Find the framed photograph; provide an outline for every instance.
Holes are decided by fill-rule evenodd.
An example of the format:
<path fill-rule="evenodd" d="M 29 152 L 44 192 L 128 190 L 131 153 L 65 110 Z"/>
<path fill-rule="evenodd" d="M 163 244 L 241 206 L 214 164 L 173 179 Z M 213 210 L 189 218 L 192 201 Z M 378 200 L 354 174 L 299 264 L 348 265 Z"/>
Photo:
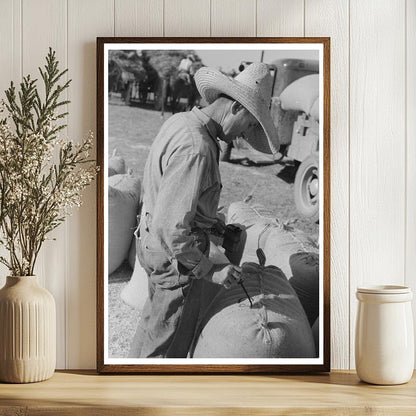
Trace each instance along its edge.
<path fill-rule="evenodd" d="M 100 169 L 97 192 L 97 366 L 100 373 L 274 373 L 330 371 L 330 38 L 97 38 L 97 158 Z"/>

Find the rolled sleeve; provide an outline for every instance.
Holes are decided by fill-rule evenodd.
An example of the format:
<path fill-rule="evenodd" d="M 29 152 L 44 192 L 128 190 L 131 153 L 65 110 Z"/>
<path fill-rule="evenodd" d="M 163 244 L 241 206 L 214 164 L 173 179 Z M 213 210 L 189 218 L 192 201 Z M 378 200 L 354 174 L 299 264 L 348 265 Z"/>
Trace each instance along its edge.
<path fill-rule="evenodd" d="M 195 278 L 200 279 L 204 277 L 209 275 L 210 271 L 212 270 L 213 264 L 208 258 L 203 255 L 202 255 L 201 259 L 197 265 L 192 269 L 192 273 Z"/>
<path fill-rule="evenodd" d="M 209 164 L 205 156 L 198 153 L 194 154 L 175 156 L 171 157 L 163 173 L 158 192 L 152 220 L 152 228 L 167 252 L 187 269 L 196 278 L 200 278 L 208 274 L 214 264 L 201 252 L 197 246 L 195 238 L 191 233 L 192 223 L 194 219 L 200 195 L 204 188 L 204 182 Z"/>

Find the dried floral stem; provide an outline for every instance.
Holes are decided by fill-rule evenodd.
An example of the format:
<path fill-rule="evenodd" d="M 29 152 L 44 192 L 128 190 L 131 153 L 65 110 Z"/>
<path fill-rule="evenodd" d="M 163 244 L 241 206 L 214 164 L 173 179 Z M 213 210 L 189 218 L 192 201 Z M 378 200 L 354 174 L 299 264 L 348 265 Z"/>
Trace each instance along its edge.
<path fill-rule="evenodd" d="M 29 75 L 23 78 L 18 93 L 13 83 L 6 92 L 7 102 L 0 105 L 0 242 L 9 252 L 9 259 L 0 256 L 0 262 L 8 267 L 12 275 L 33 275 L 35 264 L 40 250 L 49 233 L 61 224 L 69 214 L 72 207 L 81 205 L 81 193 L 94 179 L 97 169 L 95 163 L 89 156 L 93 143 L 92 133 L 78 145 L 61 139 L 58 134 L 66 125 L 57 123 L 66 116 L 67 112 L 60 112 L 60 108 L 70 102 L 66 100 L 60 101 L 61 94 L 68 88 L 70 81 L 58 84 L 67 70 L 59 71 L 55 53 L 50 48 L 44 69 L 38 68 L 44 85 L 45 95 L 41 98 L 37 89 L 37 80 L 32 80 Z"/>

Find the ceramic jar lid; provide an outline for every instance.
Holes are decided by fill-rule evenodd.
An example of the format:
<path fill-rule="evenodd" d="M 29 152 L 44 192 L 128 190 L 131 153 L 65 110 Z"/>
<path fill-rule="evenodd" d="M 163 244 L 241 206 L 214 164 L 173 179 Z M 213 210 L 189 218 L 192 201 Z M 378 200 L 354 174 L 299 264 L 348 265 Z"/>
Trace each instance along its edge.
<path fill-rule="evenodd" d="M 360 287 L 356 288 L 358 293 L 381 294 L 404 294 L 411 293 L 411 289 L 410 288 L 406 286 L 392 285 L 373 285 L 375 286 Z"/>
<path fill-rule="evenodd" d="M 405 286 L 391 285 L 378 285 L 374 286 L 362 287 L 357 288 L 356 295 L 357 299 L 364 302 L 377 303 L 384 303 L 407 302 L 413 299 L 413 294 L 410 288 Z"/>

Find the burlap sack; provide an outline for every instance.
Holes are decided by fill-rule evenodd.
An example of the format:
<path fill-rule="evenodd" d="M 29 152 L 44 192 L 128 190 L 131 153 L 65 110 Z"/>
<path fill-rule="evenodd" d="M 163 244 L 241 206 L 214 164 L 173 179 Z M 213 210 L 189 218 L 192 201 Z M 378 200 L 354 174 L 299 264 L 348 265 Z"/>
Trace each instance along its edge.
<path fill-rule="evenodd" d="M 231 203 L 228 210 L 227 223 L 237 223 L 242 225 L 246 227 L 250 226 L 254 224 L 264 224 L 264 225 L 275 222 L 275 217 L 270 210 L 268 210 L 263 206 L 259 204 L 252 204 L 241 201 Z"/>
<path fill-rule="evenodd" d="M 292 275 L 292 270 L 290 266 L 290 260 L 291 256 L 297 253 L 310 252 L 310 253 L 317 252 L 318 248 L 310 241 L 308 240 L 308 236 L 302 232 L 286 226 L 282 223 L 278 224 L 276 222 L 271 228 L 264 243 L 263 249 L 266 257 L 266 265 L 273 265 L 281 268 L 288 278 Z"/>
<path fill-rule="evenodd" d="M 291 277 L 292 273 L 289 261 L 291 255 L 298 252 L 317 252 L 318 248 L 308 239 L 308 236 L 300 231 L 287 226 L 274 217 L 272 213 L 262 206 L 257 204 L 251 204 L 243 202 L 235 202 L 230 205 L 227 219 L 228 223 L 238 224 L 243 230 L 239 247 L 237 249 L 230 259 L 233 264 L 241 264 L 245 262 L 257 262 L 256 249 L 262 248 L 266 256 L 266 265 L 273 265 L 280 268 L 286 276 Z"/>
<path fill-rule="evenodd" d="M 308 252 L 299 252 L 290 256 L 289 261 L 292 272 L 292 276 L 290 279 L 290 283 L 296 292 L 308 318 L 310 325 L 313 325 L 319 314 L 319 254 Z"/>
<path fill-rule="evenodd" d="M 136 223 L 136 216 L 139 208 L 140 192 L 141 190 L 140 179 L 129 174 L 123 175 L 115 175 L 108 178 L 108 208 L 109 212 L 108 219 L 108 273 L 110 274 L 118 268 L 127 257 L 132 239 L 134 230 Z"/>
<path fill-rule="evenodd" d="M 245 277 L 244 284 L 253 301 L 252 309 L 242 288 L 237 284 L 228 290 L 222 289 L 212 303 L 205 316 L 199 329 L 197 341 L 193 353 L 193 358 L 311 358 L 315 356 L 315 347 L 311 329 L 304 311 L 293 289 L 288 282 L 282 271 L 275 267 L 262 267 L 253 263 L 245 263 L 242 272 Z"/>
<path fill-rule="evenodd" d="M 109 177 L 114 175 L 121 174 L 125 174 L 126 172 L 125 160 L 120 156 L 117 153 L 117 149 L 114 149 L 113 153 L 110 158 L 109 156 L 108 163 L 108 175 Z"/>
<path fill-rule="evenodd" d="M 148 279 L 146 271 L 142 267 L 137 258 L 134 265 L 134 270 L 129 282 L 127 284 L 123 289 L 120 295 L 122 300 L 128 305 L 141 311 L 148 297 Z"/>

